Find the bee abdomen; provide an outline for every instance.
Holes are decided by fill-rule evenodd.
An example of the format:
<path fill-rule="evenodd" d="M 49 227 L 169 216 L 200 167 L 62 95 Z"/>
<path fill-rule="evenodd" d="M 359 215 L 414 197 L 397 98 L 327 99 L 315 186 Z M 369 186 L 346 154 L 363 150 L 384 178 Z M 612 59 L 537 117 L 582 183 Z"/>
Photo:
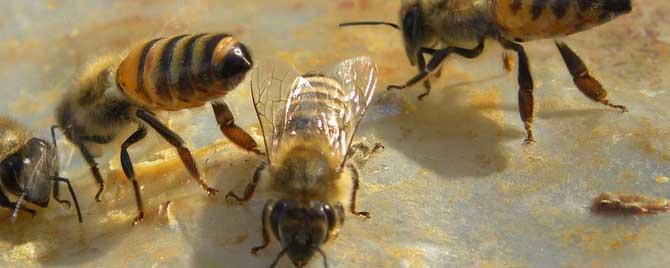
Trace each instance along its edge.
<path fill-rule="evenodd" d="M 509 39 L 520 41 L 570 35 L 602 24 L 620 15 L 631 11 L 631 0 L 497 0 L 494 7 L 496 22 L 503 36 Z"/>
<path fill-rule="evenodd" d="M 177 110 L 200 106 L 209 101 L 224 95 L 238 84 L 253 64 L 248 49 L 234 37 L 226 34 L 199 34 L 197 35 L 181 35 L 168 38 L 161 38 L 152 40 L 141 45 L 132 50 L 120 64 L 117 73 L 117 83 L 120 89 L 133 101 L 148 108 L 164 110 Z"/>
<path fill-rule="evenodd" d="M 319 75 L 309 75 L 304 77 L 309 86 L 305 86 L 304 90 L 292 96 L 290 100 L 288 113 L 289 119 L 288 132 L 303 135 L 310 135 L 318 133 L 317 129 L 324 129 L 335 130 L 344 129 L 344 116 L 347 112 L 346 107 L 345 96 L 341 86 L 336 80 Z"/>

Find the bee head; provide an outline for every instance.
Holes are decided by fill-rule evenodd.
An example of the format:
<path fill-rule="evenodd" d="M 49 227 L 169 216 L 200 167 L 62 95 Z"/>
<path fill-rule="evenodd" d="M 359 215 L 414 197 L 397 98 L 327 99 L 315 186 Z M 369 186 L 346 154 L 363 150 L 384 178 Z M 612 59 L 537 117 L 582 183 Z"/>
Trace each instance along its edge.
<path fill-rule="evenodd" d="M 253 66 L 253 62 L 251 54 L 248 48 L 244 44 L 237 42 L 228 50 L 217 65 L 217 72 L 216 74 L 219 79 L 226 81 L 229 89 L 236 87 L 244 78 L 246 74 Z"/>
<path fill-rule="evenodd" d="M 312 201 L 307 204 L 302 203 L 292 200 L 280 200 L 273 208 L 270 219 L 273 232 L 275 236 L 280 242 L 283 248 L 282 253 L 280 253 L 275 261 L 275 265 L 283 254 L 287 254 L 296 267 L 302 267 L 308 263 L 315 253 L 320 253 L 323 257 L 325 266 L 327 267 L 326 257 L 320 246 L 328 240 L 330 233 L 337 225 L 339 217 L 336 214 L 336 210 L 329 205 L 318 201 Z"/>
<path fill-rule="evenodd" d="M 404 44 L 405 50 L 411 64 L 415 65 L 417 60 L 420 47 L 424 42 L 425 37 L 424 26 L 424 18 L 421 12 L 419 5 L 416 1 L 409 1 L 404 3 L 400 11 L 400 20 L 401 24 L 400 27 L 403 34 Z"/>

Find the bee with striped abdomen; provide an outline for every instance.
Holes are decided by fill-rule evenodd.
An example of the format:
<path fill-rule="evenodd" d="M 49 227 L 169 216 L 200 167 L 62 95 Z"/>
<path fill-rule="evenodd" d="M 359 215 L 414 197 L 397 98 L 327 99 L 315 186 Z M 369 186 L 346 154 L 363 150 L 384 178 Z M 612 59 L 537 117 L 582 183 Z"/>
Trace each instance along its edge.
<path fill-rule="evenodd" d="M 339 26 L 364 25 L 388 25 L 401 30 L 403 34 L 405 50 L 411 64 L 418 66 L 419 74 L 402 85 L 391 85 L 388 89 L 404 89 L 422 81 L 427 91 L 419 96 L 419 100 L 429 94 L 431 87 L 428 78 L 438 73 L 442 64 L 448 55 L 455 54 L 468 58 L 474 58 L 480 55 L 484 47 L 485 38 L 495 39 L 506 49 L 515 51 L 518 56 L 518 75 L 519 91 L 518 96 L 520 115 L 527 133 L 526 142 L 534 142 L 532 127 L 534 111 L 533 82 L 526 52 L 520 42 L 546 38 L 557 38 L 573 34 L 607 22 L 620 15 L 631 11 L 631 0 L 434 0 L 403 0 L 400 12 L 400 25 L 388 22 L 370 21 L 343 23 Z M 562 41 L 554 40 L 578 89 L 589 98 L 605 105 L 627 111 L 625 106 L 613 104 L 607 99 L 607 92 L 597 80 L 591 76 L 585 65 L 578 55 Z M 430 61 L 426 61 L 423 55 L 431 55 Z M 475 48 L 463 48 L 475 45 Z"/>
<path fill-rule="evenodd" d="M 273 268 L 285 253 L 297 267 L 303 267 L 317 251 L 322 255 L 327 266 L 326 257 L 320 246 L 336 235 L 344 220 L 345 207 L 355 215 L 369 217 L 369 213 L 356 210 L 356 198 L 359 182 L 358 172 L 350 158 L 360 146 L 350 146 L 358 126 L 374 94 L 377 72 L 375 64 L 367 56 L 343 61 L 325 75 L 319 74 L 297 75 L 291 72 L 273 71 L 268 78 L 261 78 L 261 71 L 252 81 L 252 94 L 254 103 L 264 136 L 267 160 L 260 164 L 241 197 L 232 192 L 228 193 L 227 198 L 245 202 L 252 197 L 258 184 L 272 196 L 266 204 L 262 214 L 263 245 L 251 249 L 253 254 L 269 245 L 271 233 L 279 241 L 283 249 L 272 264 Z"/>
<path fill-rule="evenodd" d="M 176 148 L 182 161 L 194 179 L 212 196 L 217 191 L 209 186 L 201 177 L 191 153 L 181 138 L 156 118 L 153 111 L 174 111 L 201 106 L 210 101 L 217 122 L 225 136 L 242 148 L 260 154 L 256 144 L 249 134 L 236 125 L 229 107 L 217 99 L 224 96 L 241 82 L 253 64 L 249 50 L 234 37 L 226 34 L 199 34 L 195 35 L 181 35 L 168 38 L 159 38 L 143 43 L 130 51 L 125 57 L 100 57 L 82 74 L 76 88 L 64 96 L 57 112 L 58 122 L 66 137 L 73 143 L 77 145 L 88 164 L 99 186 L 96 200 L 100 201 L 100 195 L 104 188 L 104 183 L 96 164 L 94 147 L 109 143 L 126 129 L 135 128 L 134 133 L 124 141 L 121 147 L 121 163 L 124 173 L 132 181 L 139 213 L 132 224 L 136 224 L 143 220 L 143 207 L 139 187 L 127 149 L 146 136 L 146 124 L 151 127 Z"/>
<path fill-rule="evenodd" d="M 57 151 L 54 132 L 52 128 L 53 149 L 47 141 L 34 137 L 29 131 L 16 121 L 6 117 L 0 117 L 0 206 L 13 209 L 12 221 L 16 219 L 20 209 L 35 215 L 36 211 L 26 206 L 25 201 L 40 207 L 47 207 L 51 196 L 58 202 L 70 206 L 70 201 L 60 199 L 59 183 L 66 183 L 77 211 L 79 223 L 83 222 L 77 199 L 69 180 L 59 176 Z M 13 202 L 8 198 L 9 194 L 17 196 L 17 201 Z"/>

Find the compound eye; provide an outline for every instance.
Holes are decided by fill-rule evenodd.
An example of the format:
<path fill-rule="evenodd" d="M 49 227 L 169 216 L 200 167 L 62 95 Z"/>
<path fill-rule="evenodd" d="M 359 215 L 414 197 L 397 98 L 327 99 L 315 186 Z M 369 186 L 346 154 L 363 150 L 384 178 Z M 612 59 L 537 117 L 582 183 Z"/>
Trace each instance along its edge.
<path fill-rule="evenodd" d="M 325 214 L 328 226 L 328 230 L 330 231 L 334 229 L 336 225 L 336 218 L 335 213 L 331 206 L 327 204 L 322 207 L 323 211 Z"/>
<path fill-rule="evenodd" d="M 270 224 L 273 231 L 276 236 L 279 235 L 279 222 L 283 215 L 285 215 L 288 207 L 288 203 L 287 202 L 282 200 L 282 201 L 277 202 L 273 208 L 270 217 Z"/>

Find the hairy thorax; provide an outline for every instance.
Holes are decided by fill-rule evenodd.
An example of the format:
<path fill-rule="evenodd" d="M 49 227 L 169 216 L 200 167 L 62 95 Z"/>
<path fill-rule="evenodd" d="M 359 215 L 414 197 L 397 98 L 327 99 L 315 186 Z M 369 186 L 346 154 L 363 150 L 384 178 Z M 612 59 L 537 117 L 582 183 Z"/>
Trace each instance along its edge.
<path fill-rule="evenodd" d="M 281 199 L 286 198 L 305 201 L 313 200 L 317 200 L 333 204 L 338 203 L 347 203 L 344 197 L 350 191 L 351 181 L 350 183 L 349 172 L 339 170 L 338 161 L 327 154 L 328 149 L 314 144 L 307 143 L 303 144 L 297 143 L 291 143 L 290 147 L 280 151 L 275 159 L 269 170 L 270 180 L 268 185 L 275 198 Z"/>
<path fill-rule="evenodd" d="M 495 28 L 492 23 L 490 7 L 490 0 L 429 0 L 422 1 L 423 13 L 425 14 L 427 31 L 435 34 L 437 38 L 433 41 L 438 41 L 445 46 L 455 46 L 468 47 L 477 44 L 479 40 L 496 34 Z"/>

